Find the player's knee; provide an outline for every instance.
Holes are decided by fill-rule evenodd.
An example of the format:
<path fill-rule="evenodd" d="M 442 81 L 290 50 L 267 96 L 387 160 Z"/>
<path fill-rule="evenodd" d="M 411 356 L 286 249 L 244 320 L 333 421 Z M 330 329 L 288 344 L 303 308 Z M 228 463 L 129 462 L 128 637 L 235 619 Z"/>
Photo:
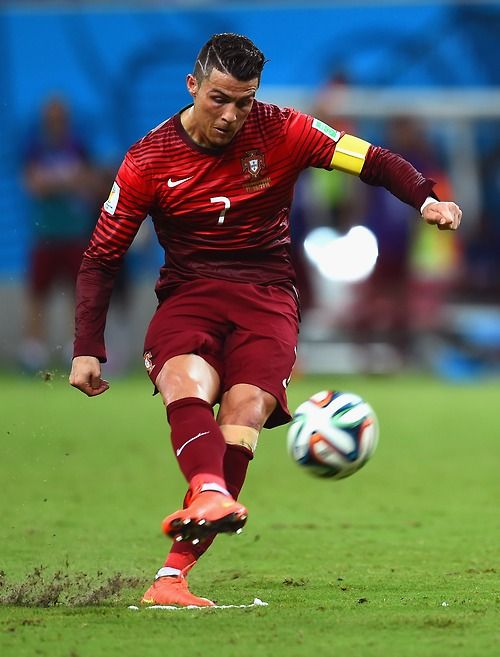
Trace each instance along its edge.
<path fill-rule="evenodd" d="M 222 399 L 218 416 L 218 421 L 220 425 L 232 425 L 249 427 L 255 430 L 259 433 L 276 406 L 276 399 L 270 394 L 250 384 L 237 384 L 225 393 Z"/>
<path fill-rule="evenodd" d="M 156 380 L 155 384 L 163 399 L 165 406 L 173 401 L 186 397 L 198 397 L 213 404 L 217 396 L 219 384 L 218 376 L 214 369 L 200 357 L 193 355 L 186 355 L 172 358 L 164 364 Z"/>

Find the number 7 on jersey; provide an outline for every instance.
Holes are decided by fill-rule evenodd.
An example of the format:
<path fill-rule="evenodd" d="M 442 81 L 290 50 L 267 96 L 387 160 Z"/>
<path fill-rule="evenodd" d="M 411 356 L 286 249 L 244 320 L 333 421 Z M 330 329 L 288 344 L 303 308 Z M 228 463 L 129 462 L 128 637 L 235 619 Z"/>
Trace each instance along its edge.
<path fill-rule="evenodd" d="M 223 203 L 224 207 L 219 214 L 218 223 L 219 224 L 225 223 L 224 222 L 226 211 L 231 207 L 231 203 L 229 198 L 224 196 L 220 196 L 216 197 L 212 197 L 210 200 L 211 203 Z"/>

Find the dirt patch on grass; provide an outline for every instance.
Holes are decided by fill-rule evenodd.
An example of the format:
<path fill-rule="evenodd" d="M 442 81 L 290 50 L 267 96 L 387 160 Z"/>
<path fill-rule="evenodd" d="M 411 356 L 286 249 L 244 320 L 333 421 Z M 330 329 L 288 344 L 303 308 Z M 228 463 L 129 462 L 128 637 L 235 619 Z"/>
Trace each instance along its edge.
<path fill-rule="evenodd" d="M 31 607 L 49 607 L 58 605 L 71 606 L 86 606 L 97 605 L 116 597 L 125 589 L 133 588 L 139 585 L 142 580 L 119 573 L 107 576 L 99 572 L 93 576 L 86 573 L 72 573 L 61 571 L 50 573 L 42 566 L 36 568 L 20 582 L 9 581 L 5 572 L 0 572 L 0 605 Z"/>

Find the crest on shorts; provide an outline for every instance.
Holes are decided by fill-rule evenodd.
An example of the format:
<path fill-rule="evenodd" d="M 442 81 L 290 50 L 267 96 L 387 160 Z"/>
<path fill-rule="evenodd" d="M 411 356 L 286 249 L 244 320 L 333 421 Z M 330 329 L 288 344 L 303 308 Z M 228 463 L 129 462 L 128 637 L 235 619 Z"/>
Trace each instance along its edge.
<path fill-rule="evenodd" d="M 244 173 L 248 173 L 252 178 L 257 178 L 265 167 L 265 162 L 263 153 L 257 150 L 253 150 L 248 152 L 241 158 L 242 168 Z"/>
<path fill-rule="evenodd" d="M 150 351 L 144 353 L 144 364 L 149 374 L 153 370 L 155 366 L 152 361 L 152 355 Z"/>

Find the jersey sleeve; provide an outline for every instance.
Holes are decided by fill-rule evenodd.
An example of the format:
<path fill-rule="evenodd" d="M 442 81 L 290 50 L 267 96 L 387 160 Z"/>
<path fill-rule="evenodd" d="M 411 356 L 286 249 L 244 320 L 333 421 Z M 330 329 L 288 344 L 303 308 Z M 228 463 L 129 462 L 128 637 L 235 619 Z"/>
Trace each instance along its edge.
<path fill-rule="evenodd" d="M 420 211 L 421 206 L 428 197 L 436 197 L 433 189 L 436 181 L 425 177 L 400 155 L 387 149 L 372 145 L 368 149 L 364 163 L 359 176 L 362 181 L 372 186 L 382 186 L 402 201 Z"/>
<path fill-rule="evenodd" d="M 370 185 L 383 186 L 395 196 L 418 210 L 427 197 L 435 195 L 433 191 L 434 181 L 426 178 L 401 156 L 386 149 L 374 146 L 359 138 L 340 131 L 309 115 L 293 110 L 284 110 L 286 117 L 287 143 L 291 157 L 299 169 L 311 166 L 330 170 L 334 169 L 359 176 L 362 181 Z"/>
<path fill-rule="evenodd" d="M 74 356 L 95 356 L 102 362 L 106 362 L 106 353 L 104 341 L 104 333 L 108 308 L 113 287 L 123 256 L 132 242 L 143 220 L 147 215 L 154 202 L 154 189 L 151 178 L 139 165 L 133 156 L 129 151 L 120 167 L 108 198 L 103 207 L 89 244 L 84 254 L 76 285 L 76 298 Z"/>
<path fill-rule="evenodd" d="M 151 176 L 144 172 L 132 155 L 128 153 L 120 167 L 108 198 L 103 207 L 85 255 L 92 258 L 101 258 L 107 260 L 116 260 L 121 258 L 129 247 L 153 204 L 154 192 Z"/>
<path fill-rule="evenodd" d="M 330 169 L 333 155 L 338 141 L 344 134 L 310 115 L 290 109 L 283 111 L 287 113 L 286 120 L 287 143 L 293 162 L 301 169 L 312 167 Z"/>

